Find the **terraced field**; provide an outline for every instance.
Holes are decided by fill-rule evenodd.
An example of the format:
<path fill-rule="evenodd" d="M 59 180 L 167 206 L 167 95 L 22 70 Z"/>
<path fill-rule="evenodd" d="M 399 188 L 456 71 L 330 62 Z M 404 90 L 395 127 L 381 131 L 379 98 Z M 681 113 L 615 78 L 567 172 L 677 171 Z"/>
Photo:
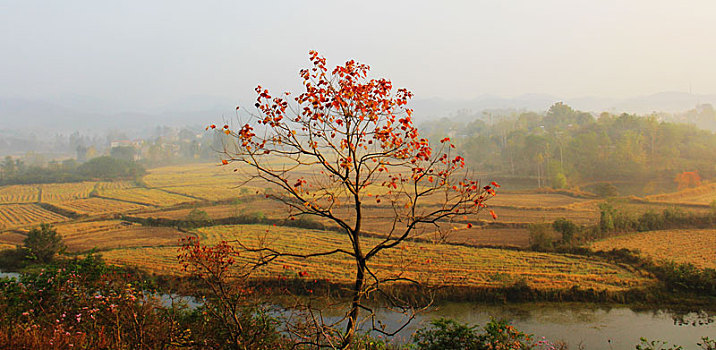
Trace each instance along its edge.
<path fill-rule="evenodd" d="M 621 290 L 646 284 L 649 280 L 625 269 L 605 263 L 576 256 L 435 244 L 408 242 L 403 249 L 398 249 L 379 257 L 371 266 L 385 277 L 400 276 L 419 279 L 425 282 L 457 285 L 498 286 L 508 285 L 524 278 L 531 286 L 542 289 L 569 288 L 575 285 L 586 288 Z M 215 244 L 222 240 L 239 239 L 247 245 L 259 247 L 259 242 L 266 242 L 273 248 L 295 253 L 315 252 L 319 249 L 329 250 L 345 245 L 345 237 L 331 232 L 262 225 L 238 225 L 202 228 L 195 231 L 205 244 Z M 332 281 L 351 282 L 353 262 L 346 256 L 336 255 L 309 260 L 282 258 L 259 273 L 264 276 L 296 276 L 300 272 L 312 279 L 328 279 Z M 104 253 L 104 258 L 113 263 L 138 265 L 157 272 L 178 274 L 179 270 L 176 261 L 176 247 L 148 247 L 129 249 L 114 249 Z M 252 256 L 244 254 L 241 262 L 251 261 Z M 366 244 L 375 244 L 377 239 L 365 238 Z"/>
<path fill-rule="evenodd" d="M 193 208 L 166 209 L 175 205 L 192 203 L 216 220 L 250 213 L 272 219 L 286 219 L 287 208 L 254 193 L 265 189 L 248 186 L 237 188 L 239 178 L 231 166 L 223 167 L 206 163 L 152 169 L 143 180 L 149 188 L 138 187 L 132 182 L 90 182 L 67 184 L 10 186 L 0 187 L 0 203 L 0 207 L 0 250 L 22 243 L 23 232 L 41 222 L 54 222 L 71 251 L 83 251 L 98 247 L 108 261 L 121 264 L 134 264 L 159 273 L 179 273 L 176 259 L 178 242 L 185 234 L 172 228 L 147 227 L 118 220 L 106 220 L 110 214 L 126 214 L 147 218 L 185 219 Z M 544 289 L 572 287 L 621 290 L 649 283 L 648 278 L 620 267 L 577 256 L 472 247 L 409 241 L 403 249 L 392 252 L 373 262 L 375 268 L 384 272 L 385 276 L 403 276 L 436 283 L 484 286 L 503 286 L 525 279 L 531 286 Z M 582 225 L 596 224 L 599 217 L 598 205 L 603 200 L 579 198 L 559 193 L 541 193 L 526 191 L 501 191 L 487 202 L 499 217 L 494 221 L 486 211 L 477 216 L 460 218 L 452 227 L 446 242 L 470 245 L 525 247 L 530 244 L 527 224 L 547 222 L 563 217 Z M 595 250 L 615 247 L 640 248 L 643 253 L 658 259 L 695 262 L 702 267 L 714 266 L 716 236 L 712 230 L 650 232 L 594 243 Z M 253 246 L 262 241 L 274 248 L 295 252 L 307 252 L 318 248 L 331 249 L 344 244 L 344 237 L 337 232 L 259 225 L 202 227 L 195 232 L 209 244 L 237 238 Z M 298 272 L 307 273 L 310 278 L 323 278 L 344 282 L 352 280 L 352 261 L 345 256 L 321 257 L 309 262 L 298 259 L 284 259 L 261 271 L 262 276 L 297 276 Z M 704 205 L 716 191 L 716 186 L 709 185 L 695 190 L 651 197 L 646 201 L 637 198 L 625 199 L 616 204 L 622 209 L 637 212 L 650 210 L 659 211 L 675 205 L 703 212 L 711 209 Z M 394 223 L 392 207 L 373 203 L 365 208 L 364 230 L 373 235 L 386 235 Z M 35 205 L 39 200 L 84 216 L 74 221 Z M 436 239 L 435 228 L 425 229 L 421 238 Z M 350 209 L 335 208 L 334 213 L 350 218 Z M 228 201 L 233 204 L 209 205 L 211 201 Z M 422 208 L 427 210 L 432 204 L 430 197 Z M 374 244 L 377 238 L 365 237 L 365 241 Z M 382 189 L 378 186 L 369 190 L 379 194 Z M 315 218 L 330 227 L 331 222 Z M 491 225 L 481 226 L 480 221 Z"/>
<path fill-rule="evenodd" d="M 666 230 L 642 232 L 624 235 L 595 242 L 590 247 L 595 250 L 607 250 L 623 248 L 639 250 L 643 254 L 656 260 L 668 260 L 680 263 L 690 263 L 702 268 L 716 268 L 716 229 L 694 229 L 690 230 Z"/>
<path fill-rule="evenodd" d="M 218 184 L 216 185 L 200 185 L 174 186 L 162 187 L 161 190 L 186 196 L 208 201 L 223 201 L 238 198 L 240 190 L 236 188 L 236 184 L 232 185 L 225 184 L 225 185 Z"/>
<path fill-rule="evenodd" d="M 123 229 L 127 227 L 137 225 L 131 223 L 119 220 L 103 220 L 99 221 L 89 221 L 69 222 L 56 224 L 54 226 L 58 233 L 65 239 L 76 237 L 80 237 L 89 234 L 113 231 Z"/>
<path fill-rule="evenodd" d="M 0 187 L 0 204 L 25 203 L 34 203 L 39 201 L 39 187 L 36 185 L 10 185 Z"/>
<path fill-rule="evenodd" d="M 9 204 L 7 205 L 0 205 L 0 229 L 4 229 L 32 225 L 36 225 L 42 223 L 52 223 L 67 220 L 67 218 L 58 214 L 44 209 L 34 204 Z"/>
<path fill-rule="evenodd" d="M 544 209 L 561 208 L 565 209 L 574 204 L 589 202 L 591 199 L 577 198 L 561 194 L 551 193 L 513 192 L 509 192 L 503 191 L 489 201 L 490 206 L 504 206 L 514 208 L 535 208 Z"/>
<path fill-rule="evenodd" d="M 76 223 L 65 225 L 59 225 L 57 228 L 70 252 L 80 252 L 95 249 L 101 250 L 110 249 L 133 249 L 137 247 L 150 247 L 175 246 L 180 239 L 187 235 L 171 227 L 147 227 L 118 220 L 109 220 L 107 221 L 99 221 Z"/>
<path fill-rule="evenodd" d="M 197 207 L 199 209 L 206 212 L 211 219 L 220 219 L 237 216 L 244 213 L 247 213 L 247 209 L 248 205 L 216 205 L 212 206 Z M 161 210 L 148 211 L 132 215 L 141 218 L 160 218 L 174 220 L 178 220 L 185 219 L 194 208 L 187 208 L 185 209 Z"/>
<path fill-rule="evenodd" d="M 44 184 L 38 186 L 41 190 L 41 202 L 54 203 L 77 199 L 88 198 L 90 194 L 97 185 L 97 182 L 79 182 L 77 183 Z"/>
<path fill-rule="evenodd" d="M 129 213 L 148 208 L 148 206 L 134 203 L 102 198 L 89 198 L 85 199 L 72 200 L 59 203 L 55 203 L 55 206 L 67 210 L 83 215 L 95 215 L 115 213 Z"/>
<path fill-rule="evenodd" d="M 129 188 L 127 189 L 103 190 L 98 193 L 100 197 L 118 200 L 143 205 L 162 207 L 170 206 L 184 203 L 195 202 L 195 199 L 180 195 L 166 192 L 158 189 L 136 188 Z"/>
<path fill-rule="evenodd" d="M 26 237 L 26 235 L 19 232 L 8 231 L 0 233 L 0 244 L 6 247 L 13 248 L 16 246 L 23 244 L 23 241 Z"/>
<path fill-rule="evenodd" d="M 174 166 L 151 169 L 143 180 L 149 187 L 156 188 L 183 186 L 224 186 L 231 187 L 237 185 L 237 177 L 232 168 L 224 166 L 219 166 L 215 163 L 200 163 L 178 166 Z"/>
<path fill-rule="evenodd" d="M 706 206 L 716 201 L 716 183 L 711 183 L 694 188 L 686 189 L 678 192 L 647 196 L 646 199 L 650 201 L 678 204 L 703 205 Z"/>

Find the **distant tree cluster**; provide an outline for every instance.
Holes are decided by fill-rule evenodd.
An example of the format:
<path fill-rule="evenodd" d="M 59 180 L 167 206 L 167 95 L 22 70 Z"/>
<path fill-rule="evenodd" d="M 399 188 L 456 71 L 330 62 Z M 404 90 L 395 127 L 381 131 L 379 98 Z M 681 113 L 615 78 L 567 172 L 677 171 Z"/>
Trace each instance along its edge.
<path fill-rule="evenodd" d="M 61 163 L 53 162 L 44 167 L 38 166 L 27 166 L 21 161 L 7 156 L 0 166 L 0 185 L 75 182 L 91 180 L 101 180 L 134 179 L 145 174 L 146 170 L 140 165 L 133 161 L 106 156 L 91 159 L 83 164 L 79 164 L 73 160 L 68 160 Z"/>
<path fill-rule="evenodd" d="M 432 137 L 450 136 L 465 157 L 483 171 L 506 176 L 520 176 L 534 178 L 536 186 L 559 188 L 589 183 L 628 181 L 640 182 L 646 185 L 651 181 L 669 182 L 682 187 L 687 183 L 698 183 L 693 179 L 713 179 L 716 175 L 716 135 L 712 132 L 699 129 L 692 125 L 659 121 L 655 116 L 640 116 L 629 114 L 614 115 L 604 112 L 597 118 L 588 113 L 577 111 L 562 103 L 556 103 L 544 114 L 528 112 L 499 119 L 491 124 L 480 118 L 467 123 L 444 119 L 423 125 L 423 129 Z"/>

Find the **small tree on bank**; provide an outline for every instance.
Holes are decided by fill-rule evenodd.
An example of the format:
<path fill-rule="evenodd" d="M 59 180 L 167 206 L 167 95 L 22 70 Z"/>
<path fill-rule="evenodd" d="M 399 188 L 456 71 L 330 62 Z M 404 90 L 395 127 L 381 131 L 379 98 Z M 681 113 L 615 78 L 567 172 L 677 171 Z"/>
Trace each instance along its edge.
<path fill-rule="evenodd" d="M 46 264 L 52 262 L 55 256 L 65 250 L 65 246 L 62 240 L 62 238 L 50 224 L 46 224 L 42 223 L 39 228 L 34 228 L 29 231 L 27 236 L 23 241 L 24 247 L 27 252 L 29 258 L 35 260 L 39 263 Z"/>
<path fill-rule="evenodd" d="M 343 255 L 351 258 L 355 264 L 350 306 L 346 309 L 346 331 L 337 335 L 341 340 L 333 345 L 345 349 L 353 343 L 361 310 L 371 310 L 363 303 L 369 293 L 381 293 L 382 284 L 394 282 L 414 282 L 399 276 L 381 277 L 379 267 L 371 264 L 373 259 L 387 250 L 394 249 L 409 238 L 434 231 L 444 238 L 446 224 L 454 219 L 477 213 L 495 193 L 496 182 L 486 186 L 467 178 L 463 157 L 451 154 L 452 146 L 448 138 L 442 139 L 434 151 L 427 139 L 420 138 L 411 118 L 412 110 L 406 107 L 413 93 L 405 89 L 394 91 L 389 79 L 368 79 L 369 66 L 351 60 L 329 72 L 324 58 L 312 50 L 310 56 L 312 67 L 299 71 L 305 89 L 289 106 L 288 92 L 277 98 L 259 85 L 256 89 L 258 96 L 256 103 L 257 112 L 235 130 L 226 125 L 221 128 L 209 126 L 233 137 L 234 143 L 225 146 L 223 164 L 239 163 L 245 181 L 259 182 L 274 189 L 265 196 L 287 207 L 289 217 L 313 216 L 329 220 L 339 227 L 345 238 L 345 246 L 339 249 L 298 254 L 281 252 L 270 247 L 248 247 L 240 245 L 246 250 L 262 253 L 257 265 L 267 264 L 281 257 L 306 258 L 330 255 Z M 382 234 L 378 243 L 370 244 L 363 240 L 366 205 L 388 207 L 394 221 Z M 384 334 L 392 334 L 379 327 L 373 329 Z"/>

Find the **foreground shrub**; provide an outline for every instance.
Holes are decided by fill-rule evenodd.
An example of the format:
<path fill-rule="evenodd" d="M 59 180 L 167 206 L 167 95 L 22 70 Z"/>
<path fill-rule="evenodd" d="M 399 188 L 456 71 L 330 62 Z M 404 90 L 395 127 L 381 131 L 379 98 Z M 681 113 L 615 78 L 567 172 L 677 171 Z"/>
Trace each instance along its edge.
<path fill-rule="evenodd" d="M 177 345 L 191 343 L 185 327 L 178 327 L 179 319 L 185 310 L 174 306 L 164 309 L 158 294 L 152 292 L 152 286 L 141 279 L 133 272 L 105 265 L 97 256 L 91 254 L 83 258 L 61 262 L 57 264 L 40 266 L 22 274 L 19 280 L 0 280 L 0 342 L 10 348 L 43 349 L 66 348 L 165 348 L 172 344 Z"/>
<path fill-rule="evenodd" d="M 546 340 L 534 341 L 531 335 L 521 332 L 504 320 L 492 320 L 482 327 L 482 332 L 479 332 L 480 327 L 467 325 L 450 319 L 441 318 L 431 322 L 430 326 L 418 330 L 413 337 L 417 349 L 424 350 L 503 350 L 534 349 L 553 350 L 567 348 L 564 344 L 553 344 Z"/>
<path fill-rule="evenodd" d="M 413 337 L 418 349 L 425 350 L 456 349 L 475 350 L 480 349 L 478 342 L 478 335 L 476 331 L 477 326 L 470 326 L 451 319 L 439 318 L 431 322 L 430 327 L 419 329 Z"/>

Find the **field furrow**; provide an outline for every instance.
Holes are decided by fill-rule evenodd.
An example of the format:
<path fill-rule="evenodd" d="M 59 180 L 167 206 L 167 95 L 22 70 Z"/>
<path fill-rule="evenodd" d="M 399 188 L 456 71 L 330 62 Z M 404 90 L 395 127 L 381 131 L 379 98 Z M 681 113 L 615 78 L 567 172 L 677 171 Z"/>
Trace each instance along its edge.
<path fill-rule="evenodd" d="M 8 205 L 0 205 L 0 216 L 4 218 L 0 223 L 0 229 L 4 229 L 32 225 L 36 225 L 42 223 L 52 223 L 67 220 L 67 218 L 58 214 L 44 209 L 34 204 L 12 204 Z"/>
<path fill-rule="evenodd" d="M 530 286 L 540 289 L 567 288 L 576 285 L 582 288 L 622 290 L 649 283 L 647 279 L 620 267 L 578 256 L 435 244 L 406 242 L 402 248 L 389 251 L 379 256 L 369 264 L 382 277 L 408 277 L 431 283 L 479 286 L 494 286 L 509 285 L 523 278 Z M 332 232 L 262 225 L 237 225 L 202 228 L 195 231 L 205 244 L 215 244 L 223 240 L 239 240 L 250 247 L 259 247 L 263 245 L 286 252 L 297 253 L 307 253 L 346 247 L 345 236 Z M 311 259 L 280 258 L 269 266 L 260 270 L 259 275 L 267 277 L 296 276 L 300 272 L 312 279 L 327 279 L 338 282 L 349 282 L 352 278 L 353 261 L 347 256 L 339 254 Z M 104 253 L 106 260 L 120 264 L 135 264 L 154 271 L 165 273 L 179 273 L 179 266 L 176 261 L 176 247 L 147 247 L 130 249 L 116 249 Z M 245 252 L 239 259 L 239 264 L 251 261 L 257 257 Z M 364 241 L 368 246 L 378 243 L 377 239 L 365 237 Z"/>

